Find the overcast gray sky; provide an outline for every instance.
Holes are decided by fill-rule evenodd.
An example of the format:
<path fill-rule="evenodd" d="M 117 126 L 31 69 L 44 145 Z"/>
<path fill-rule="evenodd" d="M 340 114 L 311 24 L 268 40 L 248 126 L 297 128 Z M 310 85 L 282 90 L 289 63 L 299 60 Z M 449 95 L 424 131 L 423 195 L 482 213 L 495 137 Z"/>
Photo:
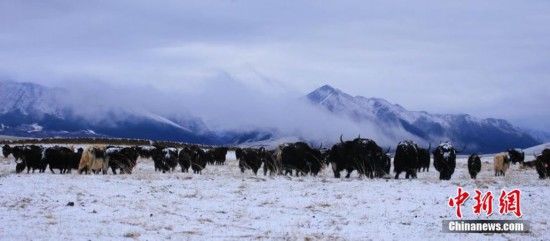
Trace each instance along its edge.
<path fill-rule="evenodd" d="M 412 110 L 424 110 L 441 113 L 469 113 L 477 116 L 506 118 L 521 126 L 550 130 L 550 1 L 257 1 L 46 1 L 0 0 L 0 78 L 41 83 L 57 83 L 76 80 L 99 80 L 119 84 L 150 85 L 162 89 L 186 91 L 205 91 L 213 80 L 230 78 L 250 88 L 272 95 L 284 93 L 303 94 L 327 83 L 351 94 L 384 98 Z"/>

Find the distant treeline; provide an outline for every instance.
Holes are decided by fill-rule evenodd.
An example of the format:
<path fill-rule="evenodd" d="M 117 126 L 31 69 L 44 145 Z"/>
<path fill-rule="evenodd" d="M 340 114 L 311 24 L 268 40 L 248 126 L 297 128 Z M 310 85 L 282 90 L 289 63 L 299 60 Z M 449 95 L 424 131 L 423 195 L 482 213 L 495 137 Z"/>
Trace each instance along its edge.
<path fill-rule="evenodd" d="M 183 147 L 191 143 L 178 142 L 174 141 L 156 141 L 145 139 L 116 138 L 88 138 L 90 137 L 66 138 L 56 137 L 54 138 L 36 138 L 22 139 L 12 140 L 0 139 L 0 145 L 9 144 L 7 145 L 16 144 L 82 144 L 115 145 L 127 145 L 131 146 L 133 145 L 137 146 L 142 145 L 151 145 L 155 144 L 170 147 Z M 199 144 L 198 146 L 209 148 L 213 146 Z"/>

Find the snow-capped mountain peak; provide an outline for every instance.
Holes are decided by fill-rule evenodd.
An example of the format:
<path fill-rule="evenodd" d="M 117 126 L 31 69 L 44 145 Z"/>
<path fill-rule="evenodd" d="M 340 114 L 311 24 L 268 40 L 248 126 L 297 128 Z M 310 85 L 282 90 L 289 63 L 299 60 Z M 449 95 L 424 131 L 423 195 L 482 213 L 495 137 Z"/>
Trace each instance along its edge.
<path fill-rule="evenodd" d="M 417 138 L 418 141 L 425 143 L 438 143 L 445 140 L 450 140 L 457 144 L 467 144 L 471 151 L 496 151 L 514 147 L 525 147 L 535 145 L 539 142 L 525 132 L 511 124 L 506 120 L 490 118 L 486 119 L 481 119 L 465 114 L 433 114 L 423 111 L 410 111 L 397 104 L 393 104 L 382 98 L 371 98 L 360 96 L 352 96 L 329 85 L 324 85 L 305 96 L 309 102 L 339 116 L 345 116 L 358 123 L 366 123 L 377 126 L 391 136 L 404 138 L 403 134 L 397 134 L 403 131 Z"/>
<path fill-rule="evenodd" d="M 158 114 L 143 110 L 135 110 L 121 107 L 113 103 L 109 105 L 103 105 L 99 104 L 93 113 L 77 113 L 74 108 L 81 108 L 76 103 L 68 103 L 66 99 L 62 97 L 70 91 L 60 88 L 52 88 L 32 83 L 23 83 L 8 81 L 0 81 L 0 127 L 0 134 L 6 135 L 39 137 L 58 136 L 104 136 L 186 140 L 196 142 L 211 142 L 208 136 L 200 136 L 204 133 L 208 134 L 208 130 L 198 118 L 181 115 L 176 119 L 168 118 Z"/>
<path fill-rule="evenodd" d="M 50 88 L 35 84 L 29 83 L 22 83 L 0 80 L 0 104 L 0 114 L 4 114 L 8 112 L 19 112 L 25 115 L 42 115 L 47 114 L 57 116 L 61 116 L 62 114 L 63 108 L 59 106 L 59 97 L 63 90 Z"/>

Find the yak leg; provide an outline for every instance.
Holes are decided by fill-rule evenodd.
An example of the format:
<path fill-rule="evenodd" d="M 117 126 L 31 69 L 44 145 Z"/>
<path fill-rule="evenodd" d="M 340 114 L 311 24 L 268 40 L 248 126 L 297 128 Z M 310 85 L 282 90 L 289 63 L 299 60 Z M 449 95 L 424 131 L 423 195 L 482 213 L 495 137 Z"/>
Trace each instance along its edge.
<path fill-rule="evenodd" d="M 351 174 L 353 171 L 353 169 L 352 168 L 348 168 L 346 169 L 347 173 L 346 178 L 350 178 Z"/>

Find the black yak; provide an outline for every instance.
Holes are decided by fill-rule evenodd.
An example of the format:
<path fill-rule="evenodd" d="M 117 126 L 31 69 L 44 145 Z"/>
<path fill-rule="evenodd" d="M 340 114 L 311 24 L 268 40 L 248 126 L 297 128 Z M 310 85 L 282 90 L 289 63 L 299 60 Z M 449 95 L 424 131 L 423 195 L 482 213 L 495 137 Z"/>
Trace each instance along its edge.
<path fill-rule="evenodd" d="M 23 159 L 25 159 L 27 166 L 27 172 L 29 172 L 29 169 L 32 169 L 33 174 L 35 170 L 39 170 L 39 172 L 43 173 L 46 169 L 48 164 L 44 159 L 44 148 L 40 146 L 34 145 L 29 145 L 31 146 L 26 146 L 26 148 L 23 155 Z"/>
<path fill-rule="evenodd" d="M 243 174 L 246 169 L 251 169 L 255 175 L 256 175 L 259 168 L 261 167 L 262 163 L 262 155 L 264 155 L 260 152 L 266 151 L 262 148 L 261 150 L 250 148 L 237 148 L 235 152 L 236 153 L 236 157 L 239 161 L 239 168 Z"/>
<path fill-rule="evenodd" d="M 456 158 L 457 150 L 451 145 L 453 144 L 446 142 L 448 143 L 443 143 L 438 146 L 433 152 L 434 160 L 434 166 L 437 171 L 440 172 L 439 180 L 450 180 L 453 173 L 454 173 L 456 166 Z"/>
<path fill-rule="evenodd" d="M 467 164 L 469 173 L 472 179 L 476 179 L 478 173 L 480 172 L 481 168 L 481 161 L 480 157 L 476 154 L 471 154 L 468 159 L 468 160 Z"/>
<path fill-rule="evenodd" d="M 105 152 L 106 154 L 105 162 L 104 163 L 103 174 L 106 174 L 108 168 L 111 168 L 113 174 L 117 174 L 116 169 L 120 170 L 120 174 L 131 174 L 134 167 L 136 166 L 137 160 L 139 156 L 139 152 L 138 147 L 116 147 L 110 146 L 112 147 L 107 147 Z"/>
<path fill-rule="evenodd" d="M 322 156 L 320 151 L 316 149 L 310 147 L 307 143 L 301 142 L 285 144 L 281 147 L 281 164 L 285 175 L 290 174 L 295 170 L 296 176 L 302 175 L 306 175 L 310 173 L 315 176 L 319 173 L 322 168 L 323 164 Z M 260 150 L 260 155 L 264 155 L 265 150 Z"/>
<path fill-rule="evenodd" d="M 164 173 L 174 171 L 175 169 L 178 164 L 178 153 L 177 149 L 172 147 L 168 147 L 156 146 L 156 148 L 152 150 L 152 158 L 154 162 L 155 170 L 157 171 L 161 171 Z"/>
<path fill-rule="evenodd" d="M 210 157 L 210 164 L 222 165 L 225 164 L 228 148 L 224 147 L 216 147 L 218 148 L 213 148 L 207 151 Z"/>
<path fill-rule="evenodd" d="M 406 174 L 405 178 L 417 178 L 417 169 L 419 164 L 417 146 L 414 142 L 410 141 L 401 141 L 397 146 L 395 155 L 394 160 L 394 165 L 395 179 L 398 179 L 401 172 L 405 172 Z"/>
<path fill-rule="evenodd" d="M 521 164 L 523 163 L 525 159 L 525 155 L 523 151 L 519 149 L 510 149 L 506 152 L 508 152 L 509 158 L 512 164 L 514 164 L 514 165 L 519 162 Z"/>
<path fill-rule="evenodd" d="M 48 164 L 44 159 L 44 148 L 40 146 L 34 145 L 29 145 L 25 146 L 18 146 L 11 148 L 10 152 L 16 159 L 16 172 L 19 173 L 23 171 L 26 167 L 28 174 L 31 169 L 33 173 L 38 169 L 40 173 L 44 172 Z"/>
<path fill-rule="evenodd" d="M 331 148 L 327 153 L 327 163 L 330 163 L 334 174 L 334 178 L 340 178 L 341 174 L 341 171 L 346 170 L 347 173 L 345 177 L 349 178 L 351 174 L 359 165 L 359 161 L 356 157 L 355 159 L 354 144 L 352 141 L 343 141 L 342 136 L 340 136 L 340 143 L 334 144 Z"/>
<path fill-rule="evenodd" d="M 263 163 L 263 165 L 264 177 L 269 172 L 270 175 L 279 174 L 281 174 L 282 168 L 281 157 L 282 159 L 282 150 L 279 148 L 275 150 L 268 150 L 263 152 L 261 157 L 260 157 Z"/>
<path fill-rule="evenodd" d="M 387 161 L 387 155 L 380 146 L 378 146 L 374 140 L 361 138 L 359 137 L 354 140 L 360 152 L 366 154 L 366 157 L 363 162 L 364 174 L 370 178 L 376 177 L 380 178 L 389 173 L 385 171 L 389 168 Z"/>
<path fill-rule="evenodd" d="M 550 178 L 550 149 L 544 149 L 541 155 L 536 156 L 536 170 L 538 174 L 540 179 Z"/>
<path fill-rule="evenodd" d="M 191 166 L 191 159 L 193 154 L 191 148 L 187 146 L 185 147 L 183 147 L 182 150 L 179 151 L 178 158 L 178 162 L 181 168 L 182 172 L 188 172 L 188 171 Z"/>
<path fill-rule="evenodd" d="M 70 173 L 72 169 L 77 169 L 83 152 L 83 148 L 79 148 L 76 152 L 71 148 L 56 146 L 50 147 L 45 150 L 44 155 L 45 162 L 47 162 L 50 170 L 53 173 L 55 173 L 53 169 L 59 169 L 60 173 L 62 174 L 66 173 Z"/>
<path fill-rule="evenodd" d="M 417 172 L 425 172 L 423 171 L 429 172 L 430 161 L 431 157 L 430 155 L 431 147 L 431 143 L 428 148 L 429 149 L 422 148 L 417 146 L 418 158 L 418 165 Z"/>
<path fill-rule="evenodd" d="M 26 167 L 25 161 L 24 163 L 22 159 L 23 158 L 23 154 L 24 146 L 17 146 L 11 147 L 7 144 L 3 146 L 3 155 L 6 159 L 10 154 L 14 157 L 16 164 L 16 173 L 19 173 L 23 171 Z"/>
<path fill-rule="evenodd" d="M 344 142 L 341 135 L 340 139 L 340 143 L 335 144 L 326 154 L 326 161 L 331 164 L 335 178 L 340 178 L 340 172 L 346 169 L 347 173 L 346 178 L 349 178 L 352 172 L 356 170 L 360 176 L 365 175 L 371 178 L 376 177 L 381 177 L 387 173 L 386 170 L 388 165 L 387 161 L 387 157 L 383 150 L 373 140 L 361 138 L 359 137 L 353 140 Z"/>
<path fill-rule="evenodd" d="M 195 174 L 201 174 L 203 169 L 205 168 L 208 161 L 212 159 L 211 155 L 206 152 L 199 147 L 197 146 L 191 146 L 190 151 L 191 149 L 191 168 Z"/>

